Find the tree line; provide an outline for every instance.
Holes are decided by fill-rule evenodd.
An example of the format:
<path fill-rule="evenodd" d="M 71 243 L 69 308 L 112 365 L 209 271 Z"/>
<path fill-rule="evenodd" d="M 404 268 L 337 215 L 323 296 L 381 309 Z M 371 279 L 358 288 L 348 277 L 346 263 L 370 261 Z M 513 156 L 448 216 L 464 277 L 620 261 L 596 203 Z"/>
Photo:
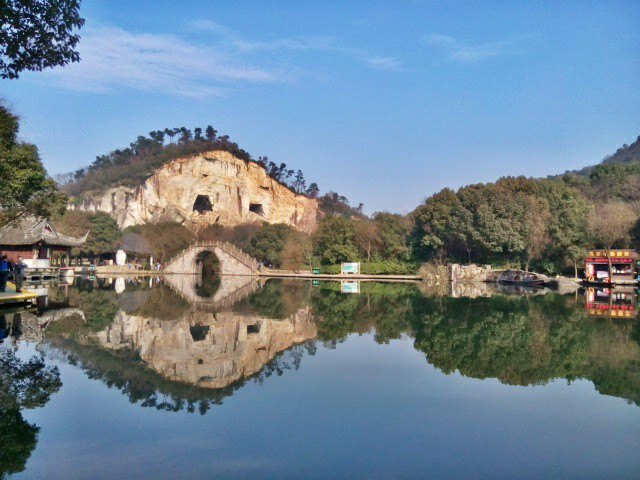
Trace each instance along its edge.
<path fill-rule="evenodd" d="M 583 260 L 589 248 L 628 248 L 640 240 L 640 226 L 637 206 L 640 199 L 640 163 L 624 164 L 601 164 L 593 168 L 589 175 L 567 174 L 558 178 L 536 179 L 521 177 L 503 178 L 494 183 L 468 185 L 456 191 L 445 189 L 429 197 L 412 214 L 414 224 L 412 239 L 414 255 L 419 260 L 442 259 L 457 261 L 507 264 L 527 268 L 532 267 L 547 274 L 561 272 Z"/>
<path fill-rule="evenodd" d="M 577 273 L 577 267 L 591 248 L 633 247 L 640 239 L 640 222 L 638 215 L 640 192 L 634 185 L 640 180 L 640 164 L 603 164 L 594 168 L 589 176 L 570 174 L 558 178 L 534 179 L 519 177 L 503 178 L 493 183 L 469 185 L 456 191 L 445 189 L 429 197 L 408 216 L 379 211 L 371 217 L 363 215 L 360 209 L 351 207 L 347 198 L 331 191 L 318 198 L 323 215 L 315 232 L 309 236 L 283 224 L 247 224 L 234 227 L 211 226 L 194 232 L 179 224 L 167 223 L 130 227 L 126 230 L 145 236 L 153 250 L 154 258 L 164 262 L 195 240 L 227 240 L 256 258 L 274 266 L 289 269 L 306 269 L 319 266 L 324 272 L 337 273 L 339 262 L 362 261 L 365 273 L 414 273 L 422 262 L 472 262 L 504 267 L 525 268 L 550 274 L 568 272 Z M 89 238 L 81 253 L 85 256 L 115 250 L 121 234 L 115 221 L 106 214 L 71 211 L 58 220 L 65 232 L 78 236 L 91 229 Z"/>
<path fill-rule="evenodd" d="M 307 183 L 302 171 L 289 168 L 285 163 L 275 163 L 265 156 L 254 159 L 227 135 L 218 135 L 218 131 L 210 124 L 206 128 L 197 127 L 192 130 L 186 127 L 168 128 L 149 132 L 148 136 L 140 136 L 126 148 L 115 150 L 107 154 L 98 156 L 90 165 L 57 177 L 58 182 L 69 195 L 78 195 L 89 190 L 99 190 L 120 185 L 135 186 L 142 182 L 156 170 L 168 162 L 177 158 L 215 150 L 223 150 L 246 162 L 254 162 L 265 168 L 267 175 L 297 193 L 316 198 L 320 192 L 316 182 Z"/>

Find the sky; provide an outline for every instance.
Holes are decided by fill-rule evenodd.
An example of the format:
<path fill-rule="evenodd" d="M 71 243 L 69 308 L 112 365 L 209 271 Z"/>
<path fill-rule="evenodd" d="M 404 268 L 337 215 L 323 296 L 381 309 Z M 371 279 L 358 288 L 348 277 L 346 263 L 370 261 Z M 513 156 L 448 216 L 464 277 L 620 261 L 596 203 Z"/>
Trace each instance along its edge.
<path fill-rule="evenodd" d="M 386 2 L 228 1 L 143 2 L 84 0 L 80 12 L 86 20 L 78 47 L 82 62 L 42 72 L 25 73 L 17 80 L 0 80 L 0 96 L 21 118 L 21 138 L 36 144 L 51 175 L 82 168 L 101 154 L 126 146 L 139 135 L 168 127 L 204 127 L 211 124 L 257 158 L 263 155 L 303 171 L 308 181 L 317 181 L 322 192 L 336 191 L 348 197 L 354 206 L 364 202 L 365 212 L 388 211 L 407 213 L 439 189 L 495 180 L 506 175 L 545 176 L 594 164 L 640 134 L 640 2 L 542 2 L 466 2 L 392 1 Z"/>

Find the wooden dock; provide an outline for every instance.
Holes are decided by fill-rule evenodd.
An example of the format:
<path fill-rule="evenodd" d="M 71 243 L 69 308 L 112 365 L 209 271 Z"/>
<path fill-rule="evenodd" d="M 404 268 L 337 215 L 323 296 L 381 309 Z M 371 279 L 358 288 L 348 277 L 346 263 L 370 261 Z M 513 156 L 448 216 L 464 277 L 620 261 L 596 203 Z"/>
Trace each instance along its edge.
<path fill-rule="evenodd" d="M 0 292 L 0 305 L 2 306 L 28 302 L 36 299 L 38 296 L 37 294 L 31 291 L 26 290 L 22 290 L 22 292 L 18 293 L 15 292 L 15 285 L 11 282 L 7 282 L 7 288 L 5 292 Z"/>

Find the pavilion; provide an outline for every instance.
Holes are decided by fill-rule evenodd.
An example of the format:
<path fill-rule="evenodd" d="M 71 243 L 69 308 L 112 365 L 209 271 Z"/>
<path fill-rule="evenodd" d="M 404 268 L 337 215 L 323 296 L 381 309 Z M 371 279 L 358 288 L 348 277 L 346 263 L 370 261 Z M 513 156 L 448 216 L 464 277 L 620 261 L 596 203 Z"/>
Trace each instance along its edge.
<path fill-rule="evenodd" d="M 86 242 L 89 232 L 81 237 L 73 237 L 60 234 L 48 220 L 29 216 L 15 220 L 5 225 L 0 228 L 0 252 L 7 255 L 10 261 L 15 262 L 19 256 L 23 256 L 26 264 L 31 268 L 47 268 L 51 266 L 51 257 L 66 257 L 65 265 L 68 265 L 72 248 L 81 246 Z"/>

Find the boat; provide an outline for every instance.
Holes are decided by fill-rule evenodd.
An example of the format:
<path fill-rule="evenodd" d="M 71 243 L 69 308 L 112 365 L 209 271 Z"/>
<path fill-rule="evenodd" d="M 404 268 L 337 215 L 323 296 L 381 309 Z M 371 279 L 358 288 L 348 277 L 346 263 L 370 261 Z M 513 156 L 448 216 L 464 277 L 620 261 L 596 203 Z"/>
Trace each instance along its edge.
<path fill-rule="evenodd" d="M 549 280 L 546 276 L 535 273 L 513 269 L 500 272 L 496 280 L 498 284 L 519 285 L 537 287 L 545 286 Z"/>

